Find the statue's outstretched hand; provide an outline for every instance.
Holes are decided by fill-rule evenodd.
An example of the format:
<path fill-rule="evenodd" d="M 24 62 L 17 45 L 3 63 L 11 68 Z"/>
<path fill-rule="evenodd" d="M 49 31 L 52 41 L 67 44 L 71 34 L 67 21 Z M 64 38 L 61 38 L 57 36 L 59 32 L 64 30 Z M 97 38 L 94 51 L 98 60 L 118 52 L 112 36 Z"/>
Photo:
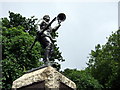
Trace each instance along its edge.
<path fill-rule="evenodd" d="M 58 20 L 58 24 L 61 25 L 61 20 Z"/>

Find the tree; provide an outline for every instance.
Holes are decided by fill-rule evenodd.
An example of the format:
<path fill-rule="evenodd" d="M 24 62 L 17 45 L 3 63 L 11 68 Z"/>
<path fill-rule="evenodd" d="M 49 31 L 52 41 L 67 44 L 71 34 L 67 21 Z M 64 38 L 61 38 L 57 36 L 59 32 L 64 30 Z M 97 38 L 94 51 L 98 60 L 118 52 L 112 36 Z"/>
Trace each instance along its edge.
<path fill-rule="evenodd" d="M 87 71 L 88 70 L 83 70 L 79 71 L 81 70 L 71 69 L 65 69 L 62 73 L 74 82 L 75 82 L 77 86 L 77 90 L 83 90 L 81 89 L 86 90 L 90 90 L 88 89 L 92 90 L 98 88 L 98 89 L 102 88 L 102 85 L 99 84 L 98 81 L 93 78 Z"/>
<path fill-rule="evenodd" d="M 28 18 L 21 16 L 23 15 L 12 13 L 14 12 L 9 12 L 9 18 L 2 18 L 1 20 L 2 26 L 0 27 L 2 31 L 2 77 L 2 88 L 10 89 L 13 81 L 22 75 L 28 70 L 41 66 L 43 63 L 40 61 L 38 60 L 43 57 L 42 53 L 43 51 L 40 44 L 37 42 L 31 51 L 30 49 L 29 51 L 30 47 L 30 46 L 34 40 L 36 35 L 36 26 L 35 22 L 37 19 L 32 16 L 33 17 L 26 19 Z M 54 43 L 54 48 L 55 52 L 53 56 L 52 60 L 57 59 L 60 61 L 64 61 L 63 57 L 61 56 L 61 52 L 59 51 L 59 47 L 56 46 L 58 45 Z M 52 34 L 56 37 L 59 36 L 55 33 Z M 56 67 L 59 69 L 60 69 L 60 64 Z M 29 34 L 28 32 L 25 32 L 29 30 Z"/>
<path fill-rule="evenodd" d="M 107 43 L 106 44 L 101 46 L 99 43 L 95 48 L 95 50 L 92 50 L 89 58 L 89 62 L 86 64 L 88 64 L 88 68 L 90 71 L 93 77 L 99 81 L 101 85 L 102 84 L 104 87 L 105 88 L 120 88 L 120 81 L 119 83 L 120 75 L 120 30 L 118 30 L 114 33 L 112 33 L 108 39 Z"/>
<path fill-rule="evenodd" d="M 26 70 L 29 70 L 33 68 L 38 67 L 43 63 L 39 62 L 40 54 L 37 50 L 41 47 L 37 45 L 39 44 L 36 44 L 36 48 L 35 46 L 32 51 L 29 51 L 29 46 L 31 42 L 34 38 L 32 37 L 28 34 L 24 32 L 23 33 L 23 28 L 21 27 L 19 27 L 15 28 L 17 27 L 10 28 L 8 29 L 4 27 L 4 28 L 1 29 L 3 30 L 2 33 L 3 37 L 2 38 L 2 52 L 3 50 L 2 57 L 2 75 L 4 79 L 3 81 L 3 85 L 6 89 L 6 87 L 11 87 L 12 82 L 17 78 L 23 74 Z"/>

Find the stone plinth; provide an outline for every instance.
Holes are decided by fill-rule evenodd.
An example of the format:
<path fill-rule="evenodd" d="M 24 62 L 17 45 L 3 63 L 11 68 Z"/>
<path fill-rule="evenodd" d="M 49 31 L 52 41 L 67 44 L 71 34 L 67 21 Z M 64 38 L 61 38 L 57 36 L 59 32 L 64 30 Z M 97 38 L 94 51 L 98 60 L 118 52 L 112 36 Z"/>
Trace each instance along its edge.
<path fill-rule="evenodd" d="M 53 88 L 54 89 L 55 87 L 55 90 L 57 89 L 58 90 L 72 90 L 76 89 L 76 86 L 74 82 L 67 78 L 63 75 L 54 69 L 53 67 L 50 66 L 40 69 L 37 70 L 32 72 L 27 73 L 22 76 L 13 82 L 13 84 L 12 88 L 16 90 L 16 89 L 19 90 L 25 90 L 27 88 L 34 88 L 31 90 L 35 90 L 35 88 L 41 88 L 36 90 L 49 90 L 49 88 Z"/>

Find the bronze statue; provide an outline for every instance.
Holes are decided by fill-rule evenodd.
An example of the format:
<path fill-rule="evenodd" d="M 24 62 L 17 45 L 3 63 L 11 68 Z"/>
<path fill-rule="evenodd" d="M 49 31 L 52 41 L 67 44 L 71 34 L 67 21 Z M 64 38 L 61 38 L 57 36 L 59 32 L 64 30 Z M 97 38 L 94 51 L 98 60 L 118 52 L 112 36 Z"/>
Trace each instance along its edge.
<path fill-rule="evenodd" d="M 54 51 L 53 48 L 53 40 L 54 40 L 51 34 L 53 33 L 51 32 L 56 32 L 61 25 L 61 22 L 65 20 L 66 18 L 65 14 L 64 13 L 60 13 L 59 15 L 58 13 L 58 16 L 54 18 L 51 22 L 50 21 L 49 23 L 50 19 L 49 15 L 42 16 L 44 17 L 38 21 L 37 26 L 37 35 L 35 40 L 31 47 L 31 50 L 34 45 L 36 41 L 39 41 L 42 46 L 42 47 L 45 51 L 44 53 L 44 57 L 43 60 L 45 65 L 50 65 L 51 64 L 49 58 L 51 57 L 51 53 Z M 57 25 L 53 28 L 52 29 L 51 25 L 56 19 L 58 21 Z"/>

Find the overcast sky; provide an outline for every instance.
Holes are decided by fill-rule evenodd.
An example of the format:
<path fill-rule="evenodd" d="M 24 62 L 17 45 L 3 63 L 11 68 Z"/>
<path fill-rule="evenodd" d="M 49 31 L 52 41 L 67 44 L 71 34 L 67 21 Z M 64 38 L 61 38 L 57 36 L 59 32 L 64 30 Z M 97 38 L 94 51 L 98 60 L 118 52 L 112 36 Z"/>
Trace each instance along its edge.
<path fill-rule="evenodd" d="M 95 45 L 100 44 L 102 45 L 106 43 L 107 41 L 106 37 L 110 37 L 108 36 L 111 35 L 112 30 L 114 33 L 118 28 L 118 2 L 0 2 L 0 11 L 2 11 L 2 13 L 0 16 L 1 17 L 8 17 L 8 11 L 11 11 L 15 13 L 20 13 L 21 15 L 29 18 L 31 16 L 35 16 L 35 17 L 40 19 L 41 18 L 46 14 L 50 15 L 51 19 L 58 15 L 61 12 L 66 14 L 66 19 L 62 24 L 62 25 L 58 31 L 59 35 L 59 36 L 57 39 L 57 43 L 60 48 L 60 50 L 62 53 L 63 58 L 64 56 L 65 62 L 61 63 L 62 69 L 62 70 L 66 68 L 77 69 L 83 69 L 87 66 L 86 63 L 88 62 L 88 58 L 87 58 L 92 50 L 94 50 Z"/>

